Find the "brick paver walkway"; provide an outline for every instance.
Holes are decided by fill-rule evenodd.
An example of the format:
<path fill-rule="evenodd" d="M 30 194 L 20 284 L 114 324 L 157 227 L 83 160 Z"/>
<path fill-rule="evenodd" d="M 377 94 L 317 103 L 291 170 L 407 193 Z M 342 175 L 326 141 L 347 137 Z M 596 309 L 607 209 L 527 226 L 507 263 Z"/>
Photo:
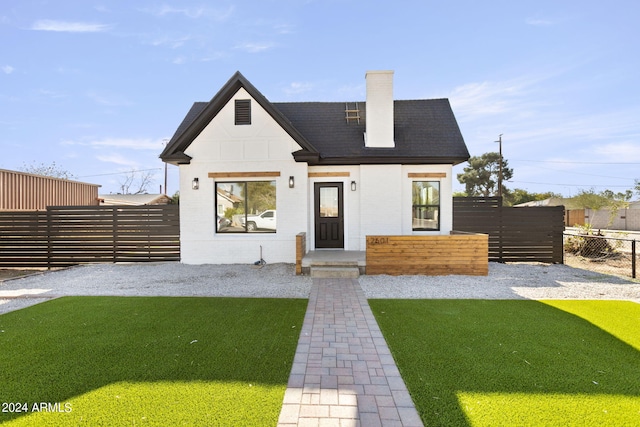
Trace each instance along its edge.
<path fill-rule="evenodd" d="M 307 310 L 280 416 L 278 426 L 359 426 L 364 427 L 387 426 L 419 426 L 423 425 L 373 315 L 357 279 L 314 279 Z"/>

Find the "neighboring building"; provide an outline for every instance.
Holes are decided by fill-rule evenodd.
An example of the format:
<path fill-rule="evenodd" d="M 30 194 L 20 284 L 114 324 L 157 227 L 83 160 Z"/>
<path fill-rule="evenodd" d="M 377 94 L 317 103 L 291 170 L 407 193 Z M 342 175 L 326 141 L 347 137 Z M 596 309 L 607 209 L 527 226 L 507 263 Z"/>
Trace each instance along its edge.
<path fill-rule="evenodd" d="M 538 207 L 547 206 L 551 207 L 556 206 L 563 206 L 567 209 L 580 209 L 576 203 L 574 202 L 572 198 L 559 198 L 554 197 L 541 200 L 531 201 L 512 206 L 515 207 Z"/>
<path fill-rule="evenodd" d="M 609 209 L 601 209 L 597 210 L 580 207 L 572 198 L 549 198 L 544 200 L 527 202 L 513 206 L 516 207 L 565 206 L 565 225 L 569 227 L 587 225 L 594 229 L 605 229 L 629 231 L 640 231 L 640 201 L 630 202 L 627 208 L 618 210 L 614 213 Z"/>
<path fill-rule="evenodd" d="M 104 205 L 108 206 L 113 205 L 129 205 L 133 206 L 148 205 L 165 205 L 171 203 L 171 198 L 163 194 L 102 194 L 104 195 L 99 195 L 100 205 Z"/>
<path fill-rule="evenodd" d="M 198 102 L 193 105 L 160 156 L 163 161 L 180 166 L 181 260 L 190 264 L 213 263 L 248 263 L 256 260 L 262 248 L 264 258 L 271 262 L 295 262 L 295 235 L 306 231 L 307 250 L 330 248 L 365 251 L 367 235 L 448 235 L 452 227 L 452 166 L 468 160 L 469 155 L 448 99 L 393 101 L 393 71 L 366 72 L 366 102 L 309 102 L 271 103 L 238 71 L 209 102 Z M 217 217 L 229 219 L 216 227 Z"/>
<path fill-rule="evenodd" d="M 9 170 L 0 170 L 0 210 L 43 210 L 50 206 L 77 206 L 98 205 L 98 189 L 100 185 L 62 179 Z"/>

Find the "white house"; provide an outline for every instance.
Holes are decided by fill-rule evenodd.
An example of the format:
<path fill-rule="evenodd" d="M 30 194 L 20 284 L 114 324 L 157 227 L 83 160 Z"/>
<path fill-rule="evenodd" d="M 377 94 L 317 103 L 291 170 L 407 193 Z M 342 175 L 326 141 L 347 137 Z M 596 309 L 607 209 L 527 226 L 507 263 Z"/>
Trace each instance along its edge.
<path fill-rule="evenodd" d="M 469 154 L 447 99 L 393 101 L 393 71 L 371 71 L 366 73 L 366 102 L 309 102 L 271 103 L 238 71 L 209 102 L 195 102 L 160 156 L 162 160 L 180 166 L 181 261 L 190 264 L 215 263 L 250 263 L 260 258 L 260 246 L 266 261 L 294 263 L 295 259 L 295 235 L 306 231 L 307 250 L 329 248 L 365 251 L 367 235 L 448 235 L 452 227 L 452 166 L 468 160 Z"/>

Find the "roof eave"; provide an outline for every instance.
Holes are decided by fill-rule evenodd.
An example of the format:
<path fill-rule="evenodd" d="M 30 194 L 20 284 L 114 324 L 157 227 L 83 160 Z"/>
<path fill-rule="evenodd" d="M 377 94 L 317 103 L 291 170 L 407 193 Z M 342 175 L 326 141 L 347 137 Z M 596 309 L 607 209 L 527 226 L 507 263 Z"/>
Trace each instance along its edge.
<path fill-rule="evenodd" d="M 469 157 L 413 157 L 391 156 L 351 156 L 347 157 L 334 157 L 326 158 L 318 157 L 314 159 L 304 160 L 298 160 L 296 157 L 296 161 L 305 161 L 311 165 L 353 165 L 374 164 L 378 165 L 383 164 L 412 164 L 416 165 L 421 164 L 449 164 L 454 166 L 467 161 Z"/>
<path fill-rule="evenodd" d="M 190 164 L 192 157 L 185 154 L 186 153 L 180 152 L 165 155 L 164 151 L 160 156 L 161 160 L 164 162 L 178 166 L 182 164 Z"/>

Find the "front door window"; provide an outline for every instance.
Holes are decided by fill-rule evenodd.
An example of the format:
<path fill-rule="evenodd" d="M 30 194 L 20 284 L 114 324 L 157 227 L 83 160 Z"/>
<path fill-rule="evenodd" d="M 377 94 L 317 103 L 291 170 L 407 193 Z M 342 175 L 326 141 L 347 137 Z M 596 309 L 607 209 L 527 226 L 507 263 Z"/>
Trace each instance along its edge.
<path fill-rule="evenodd" d="M 344 229 L 343 206 L 343 183 L 316 183 L 314 196 L 315 202 L 315 244 L 316 248 L 344 248 Z"/>

